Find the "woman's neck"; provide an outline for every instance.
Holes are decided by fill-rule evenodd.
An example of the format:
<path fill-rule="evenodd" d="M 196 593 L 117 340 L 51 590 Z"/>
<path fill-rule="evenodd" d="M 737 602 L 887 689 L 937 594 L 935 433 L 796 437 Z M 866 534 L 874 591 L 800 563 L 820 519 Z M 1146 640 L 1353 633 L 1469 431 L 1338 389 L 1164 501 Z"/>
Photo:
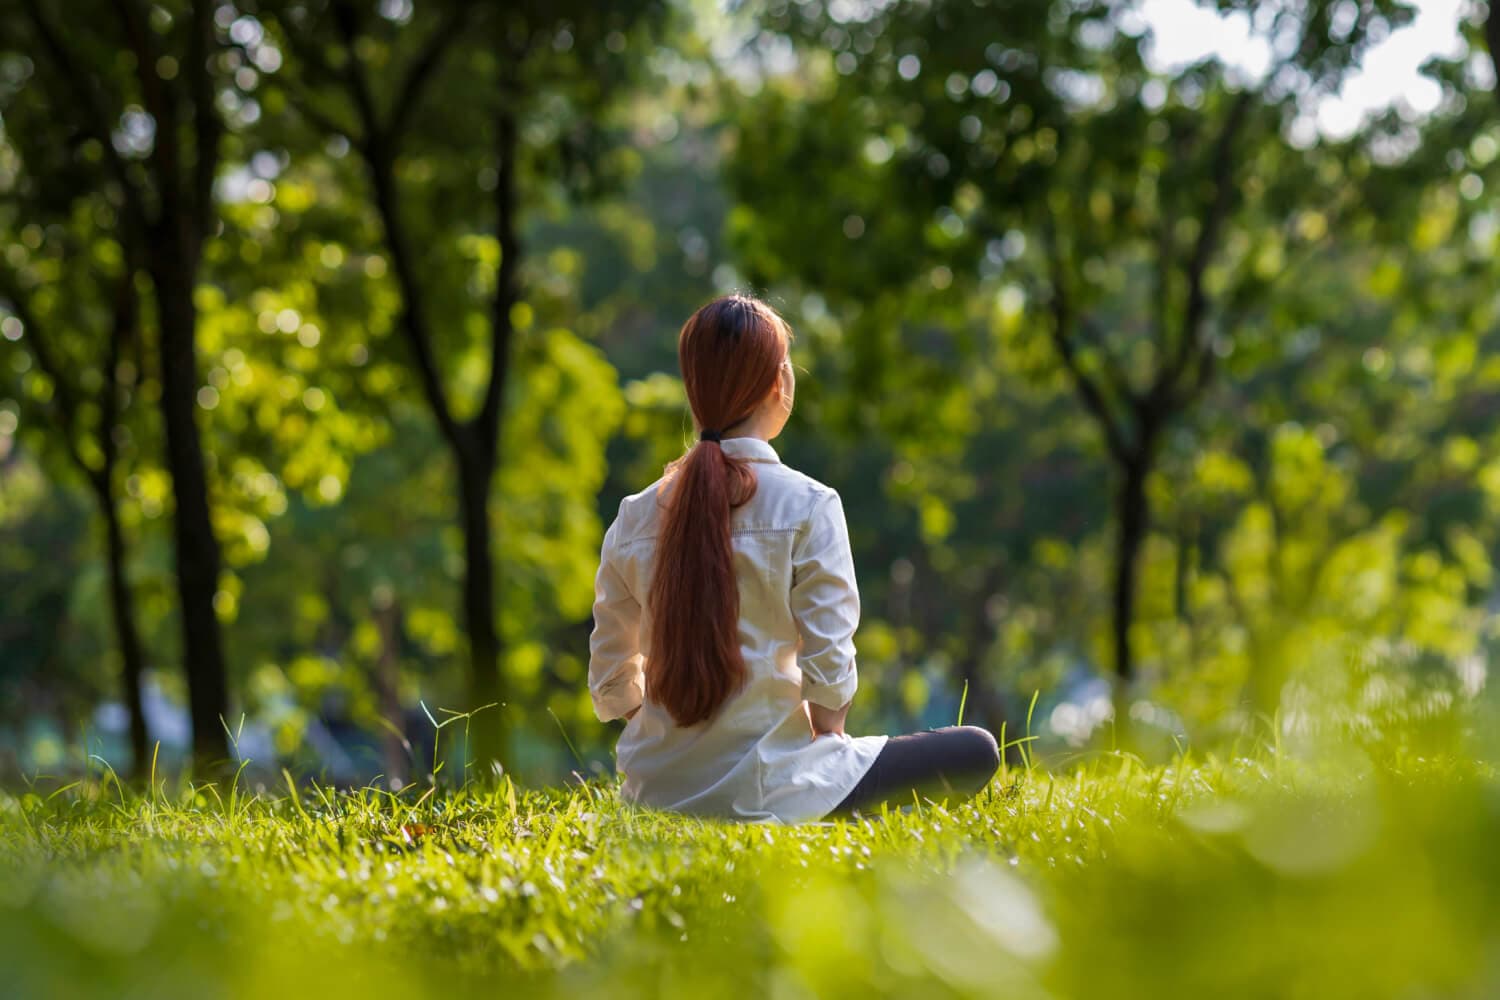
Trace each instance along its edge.
<path fill-rule="evenodd" d="M 768 443 L 779 435 L 786 422 L 787 412 L 779 408 L 778 401 L 774 398 L 763 403 L 747 418 L 724 433 L 724 439 L 739 438 L 754 438 Z"/>
<path fill-rule="evenodd" d="M 774 432 L 763 414 L 757 414 L 723 435 L 725 440 L 737 438 L 752 438 L 767 442 L 774 436 Z"/>

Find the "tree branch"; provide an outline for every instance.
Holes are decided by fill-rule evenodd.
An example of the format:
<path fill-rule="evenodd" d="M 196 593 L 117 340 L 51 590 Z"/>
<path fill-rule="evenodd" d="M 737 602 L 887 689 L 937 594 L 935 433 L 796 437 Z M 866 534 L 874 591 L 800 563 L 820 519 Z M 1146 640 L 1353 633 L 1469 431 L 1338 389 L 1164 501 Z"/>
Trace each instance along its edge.
<path fill-rule="evenodd" d="M 121 358 L 127 343 L 138 336 L 140 311 L 134 283 L 137 267 L 137 254 L 130 244 L 121 240 L 124 265 L 116 287 L 107 352 L 105 376 L 100 387 L 98 404 L 101 412 L 101 428 L 99 439 L 103 460 L 100 472 L 107 493 L 112 494 L 112 476 L 117 452 L 113 429 L 125 405 L 120 377 Z"/>
<path fill-rule="evenodd" d="M 91 74 L 85 73 L 44 16 L 37 0 L 22 0 L 28 17 L 37 33 L 41 48 L 52 63 L 56 74 L 72 92 L 86 131 L 100 144 L 109 169 L 121 187 L 127 219 L 143 234 L 148 226 L 141 205 L 141 193 L 130 177 L 125 162 L 113 144 L 110 113 L 98 98 Z"/>
<path fill-rule="evenodd" d="M 402 299 L 402 309 L 397 323 L 414 357 L 422 390 L 444 437 L 456 448 L 466 447 L 467 435 L 454 417 L 447 396 L 426 319 L 421 282 L 400 215 L 400 201 L 395 174 L 396 136 L 389 136 L 382 125 L 368 83 L 356 53 L 359 24 L 358 11 L 346 0 L 336 0 L 333 9 L 337 26 L 347 51 L 345 78 L 363 125 L 363 140 L 359 146 L 370 176 L 377 210 L 380 215 Z"/>
<path fill-rule="evenodd" d="M 1171 278 L 1176 258 L 1175 215 L 1165 211 L 1157 237 L 1157 258 L 1153 276 L 1155 285 L 1154 324 L 1163 357 L 1165 357 L 1168 333 L 1169 299 L 1171 291 Z"/>
<path fill-rule="evenodd" d="M 1186 274 L 1188 292 L 1180 338 L 1175 356 L 1159 378 L 1171 392 L 1192 356 L 1210 350 L 1202 341 L 1202 327 L 1208 306 L 1205 278 L 1207 269 L 1217 251 L 1223 225 L 1229 213 L 1234 192 L 1234 146 L 1257 93 L 1247 89 L 1237 94 L 1214 146 L 1211 161 L 1214 190 L 1213 199 L 1202 222 Z"/>
<path fill-rule="evenodd" d="M 358 12 L 348 0 L 335 0 L 333 7 L 334 19 L 346 51 L 344 77 L 363 127 L 365 144 L 372 149 L 386 146 L 387 135 L 357 52 L 360 19 Z M 395 151 L 393 147 L 388 153 L 394 159 Z"/>
<path fill-rule="evenodd" d="M 309 122 L 324 133 L 343 136 L 348 138 L 362 146 L 365 140 L 359 129 L 349 127 L 331 115 L 319 109 L 311 103 L 310 95 L 304 93 L 295 95 L 293 103 L 299 113 Z"/>
<path fill-rule="evenodd" d="M 318 45 L 311 41 L 313 34 L 297 32 L 295 25 L 288 25 L 280 40 L 296 54 L 296 65 L 301 68 L 311 68 L 324 83 L 348 84 L 348 78 L 329 65 Z M 359 129 L 347 125 L 337 117 L 318 108 L 313 99 L 316 82 L 288 88 L 298 113 L 324 132 L 349 137 L 352 141 L 362 144 L 365 140 Z"/>
<path fill-rule="evenodd" d="M 43 328 L 36 316 L 13 271 L 7 267 L 0 269 L 0 296 L 6 300 L 9 309 L 23 325 L 22 344 L 35 360 L 37 367 L 53 384 L 54 422 L 61 434 L 69 458 L 86 477 L 93 478 L 97 472 L 85 460 L 75 441 L 79 421 L 80 405 L 75 387 L 67 378 L 61 359 L 53 353 L 42 333 Z"/>
<path fill-rule="evenodd" d="M 522 251 L 518 223 L 518 126 L 512 93 L 506 92 L 501 95 L 502 105 L 496 117 L 497 185 L 495 195 L 498 244 L 500 252 L 491 316 L 491 366 L 483 403 L 477 417 L 481 439 L 493 454 L 498 442 L 498 431 L 514 333 L 512 311 L 520 297 L 518 274 Z"/>
<path fill-rule="evenodd" d="M 219 148 L 225 124 L 214 103 L 214 74 L 208 63 L 215 41 L 213 14 L 214 3 L 209 0 L 194 0 L 191 30 L 187 52 L 190 91 L 193 109 L 193 124 L 195 139 L 192 190 L 192 204 L 197 214 L 196 238 L 200 241 L 210 233 L 214 214 L 211 207 L 212 190 L 219 160 Z"/>
<path fill-rule="evenodd" d="M 1091 317 L 1084 315 L 1078 315 L 1072 320 L 1098 348 L 1100 363 L 1104 370 L 1108 387 L 1112 389 L 1115 395 L 1124 399 L 1133 405 L 1137 405 L 1141 399 L 1134 387 L 1130 377 L 1120 365 L 1119 359 L 1113 352 L 1107 349 L 1105 333 Z"/>
<path fill-rule="evenodd" d="M 1111 455 L 1122 463 L 1129 461 L 1130 451 L 1119 427 L 1110 410 L 1100 385 L 1082 368 L 1077 357 L 1072 330 L 1074 321 L 1053 220 L 1049 214 L 1043 227 L 1043 235 L 1048 257 L 1051 289 L 1049 301 L 1053 322 L 1049 330 L 1051 339 L 1080 398 L 1099 426 Z"/>
<path fill-rule="evenodd" d="M 1208 386 L 1217 368 L 1217 356 L 1211 344 L 1207 344 L 1194 354 L 1191 378 L 1175 386 L 1168 401 L 1168 405 L 1177 410 L 1185 409 L 1187 405 L 1198 398 Z"/>
<path fill-rule="evenodd" d="M 1170 408 L 1179 408 L 1202 392 L 1216 370 L 1216 361 L 1211 344 L 1203 339 L 1202 328 L 1208 309 L 1208 298 L 1205 282 L 1207 269 L 1218 249 L 1221 231 L 1228 216 L 1234 191 L 1234 145 L 1260 92 L 1247 88 L 1237 94 L 1214 145 L 1211 162 L 1215 194 L 1201 226 L 1187 270 L 1188 293 L 1180 338 L 1174 358 L 1147 395 L 1154 402 Z M 1265 79 L 1273 81 L 1282 69 L 1307 56 L 1317 39 L 1311 17 L 1303 21 L 1301 40 L 1293 52 L 1271 68 Z M 1180 381 L 1187 372 L 1190 361 L 1194 372 L 1185 384 Z"/>
<path fill-rule="evenodd" d="M 450 6 L 442 22 L 431 34 L 413 62 L 409 71 L 399 87 L 388 125 L 389 135 L 400 135 L 420 100 L 424 90 L 440 65 L 442 60 L 468 23 L 468 15 L 475 5 L 465 2 L 457 2 Z"/>
<path fill-rule="evenodd" d="M 178 127 L 179 123 L 175 94 L 165 87 L 156 70 L 157 55 L 150 38 L 150 30 L 134 0 L 115 0 L 115 7 L 123 25 L 136 63 L 136 71 L 141 84 L 147 112 L 152 116 L 156 125 L 154 139 L 148 160 L 156 174 L 164 205 L 181 182 Z"/>
<path fill-rule="evenodd" d="M 1297 256 L 1286 263 L 1259 288 L 1255 300 L 1258 304 L 1271 301 L 1272 293 L 1287 277 L 1300 274 L 1307 263 L 1328 252 L 1343 221 L 1356 205 L 1357 198 L 1345 189 L 1338 194 L 1336 203 L 1324 212 L 1328 222 L 1323 236 L 1307 244 Z M 1206 388 L 1217 368 L 1218 360 L 1210 343 L 1199 354 L 1196 368 L 1185 386 L 1178 386 L 1173 398 L 1174 405 L 1181 406 L 1195 398 Z M 1223 327 L 1234 329 L 1247 322 L 1253 311 L 1250 307 L 1225 311 Z"/>

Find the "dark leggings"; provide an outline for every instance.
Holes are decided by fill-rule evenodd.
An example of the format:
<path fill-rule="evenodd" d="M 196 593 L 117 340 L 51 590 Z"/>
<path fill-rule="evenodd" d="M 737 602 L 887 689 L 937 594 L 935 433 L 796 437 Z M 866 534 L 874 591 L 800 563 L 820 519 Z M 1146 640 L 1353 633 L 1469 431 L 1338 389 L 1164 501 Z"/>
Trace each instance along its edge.
<path fill-rule="evenodd" d="M 950 726 L 889 739 L 864 777 L 828 815 L 838 816 L 856 812 L 877 811 L 882 803 L 889 802 L 896 806 L 912 803 L 914 796 L 968 798 L 984 788 L 999 767 L 1000 755 L 996 740 L 987 730 L 972 726 Z"/>

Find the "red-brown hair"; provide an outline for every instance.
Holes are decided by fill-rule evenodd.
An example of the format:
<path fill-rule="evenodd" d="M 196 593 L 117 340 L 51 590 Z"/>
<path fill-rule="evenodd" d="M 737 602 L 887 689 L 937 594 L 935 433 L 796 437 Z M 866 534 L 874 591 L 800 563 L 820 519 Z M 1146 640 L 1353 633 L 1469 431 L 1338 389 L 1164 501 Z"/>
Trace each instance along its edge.
<path fill-rule="evenodd" d="M 756 476 L 747 463 L 730 458 L 714 440 L 701 440 L 668 469 L 660 487 L 664 508 L 649 599 L 652 633 L 646 685 L 649 699 L 665 708 L 679 726 L 690 726 L 711 718 L 748 677 L 738 638 L 739 598 L 731 540 L 731 509 L 750 501 L 756 489 Z M 683 325 L 678 342 L 679 361 L 687 399 L 699 431 L 724 434 L 748 419 L 774 389 L 787 356 L 790 331 L 783 319 L 766 304 L 745 295 L 730 295 L 705 304 Z"/>

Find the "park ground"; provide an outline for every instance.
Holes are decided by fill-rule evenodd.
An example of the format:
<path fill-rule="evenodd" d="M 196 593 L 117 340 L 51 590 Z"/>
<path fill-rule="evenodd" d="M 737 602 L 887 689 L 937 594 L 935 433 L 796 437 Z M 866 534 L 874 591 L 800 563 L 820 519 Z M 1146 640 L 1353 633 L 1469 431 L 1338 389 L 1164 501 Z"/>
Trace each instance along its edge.
<path fill-rule="evenodd" d="M 163 777 L 125 789 L 106 771 L 79 782 L 39 780 L 0 796 L 0 961 L 9 997 L 495 996 L 1054 997 L 1495 997 L 1500 987 L 1500 784 L 1482 746 L 1488 727 L 1472 721 L 1404 733 L 1331 732 L 1211 755 L 1185 751 L 1161 765 L 1109 750 L 1045 763 L 1020 754 L 975 801 L 944 806 L 926 802 L 865 820 L 789 827 L 726 824 L 644 811 L 622 804 L 613 781 L 596 780 L 564 789 L 522 790 L 506 777 L 388 791 L 226 781 L 212 786 Z"/>

